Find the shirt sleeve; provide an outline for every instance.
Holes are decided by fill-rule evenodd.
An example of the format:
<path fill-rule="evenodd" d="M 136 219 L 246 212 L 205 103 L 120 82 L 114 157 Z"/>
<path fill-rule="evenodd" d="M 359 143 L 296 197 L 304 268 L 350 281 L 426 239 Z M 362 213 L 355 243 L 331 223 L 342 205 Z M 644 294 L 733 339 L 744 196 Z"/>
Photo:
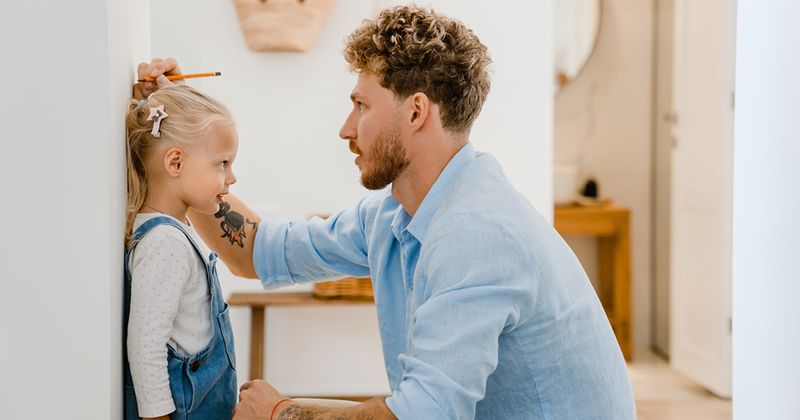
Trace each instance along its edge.
<path fill-rule="evenodd" d="M 169 382 L 167 354 L 167 344 L 170 338 L 173 322 L 176 318 L 182 294 L 191 274 L 191 266 L 195 258 L 190 244 L 183 239 L 173 236 L 157 227 L 137 245 L 130 269 L 132 278 L 131 293 L 131 305 L 128 326 L 127 351 L 140 417 L 155 417 L 171 413 L 175 410 Z"/>
<path fill-rule="evenodd" d="M 388 406 L 399 419 L 429 418 L 434 419 L 474 418 L 477 404 L 485 396 L 488 377 L 495 371 L 498 362 L 499 338 L 503 331 L 513 330 L 520 318 L 521 308 L 525 305 L 532 305 L 533 298 L 531 288 L 520 287 L 522 283 L 532 281 L 531 273 L 523 273 L 524 262 L 511 236 L 503 233 L 500 227 L 492 228 L 485 225 L 479 228 L 454 229 L 443 233 L 426 244 L 428 248 L 421 257 L 422 271 L 426 278 L 423 284 L 414 284 L 424 290 L 415 290 L 422 302 L 412 314 L 409 349 L 398 357 L 403 371 L 399 386 L 386 401 Z"/>
<path fill-rule="evenodd" d="M 302 283 L 336 278 L 344 276 L 369 276 L 364 220 L 366 211 L 363 199 L 354 207 L 338 212 L 325 220 L 318 218 L 282 222 L 265 220 L 260 223 L 255 239 L 254 248 L 254 265 L 265 289 L 272 289 Z"/>

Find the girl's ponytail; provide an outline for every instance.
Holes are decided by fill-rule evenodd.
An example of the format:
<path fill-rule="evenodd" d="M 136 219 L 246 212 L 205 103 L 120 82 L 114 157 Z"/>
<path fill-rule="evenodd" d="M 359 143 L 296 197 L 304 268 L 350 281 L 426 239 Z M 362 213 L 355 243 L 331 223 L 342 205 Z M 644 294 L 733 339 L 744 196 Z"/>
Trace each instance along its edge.
<path fill-rule="evenodd" d="M 132 245 L 132 231 L 135 218 L 144 203 L 147 193 L 147 179 L 146 166 L 143 160 L 143 150 L 146 146 L 147 127 L 141 123 L 141 115 L 144 111 L 143 101 L 130 100 L 126 121 L 127 140 L 126 145 L 127 169 L 127 201 L 126 210 L 125 243 L 126 249 Z"/>

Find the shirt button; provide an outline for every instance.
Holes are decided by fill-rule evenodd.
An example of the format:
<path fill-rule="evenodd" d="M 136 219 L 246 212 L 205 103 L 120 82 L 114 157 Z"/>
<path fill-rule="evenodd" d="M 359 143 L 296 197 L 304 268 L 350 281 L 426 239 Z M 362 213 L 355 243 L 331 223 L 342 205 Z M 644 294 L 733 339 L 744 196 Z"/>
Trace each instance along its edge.
<path fill-rule="evenodd" d="M 199 363 L 201 362 L 196 360 L 190 364 L 190 369 L 192 372 L 196 372 L 199 368 L 201 363 Z"/>

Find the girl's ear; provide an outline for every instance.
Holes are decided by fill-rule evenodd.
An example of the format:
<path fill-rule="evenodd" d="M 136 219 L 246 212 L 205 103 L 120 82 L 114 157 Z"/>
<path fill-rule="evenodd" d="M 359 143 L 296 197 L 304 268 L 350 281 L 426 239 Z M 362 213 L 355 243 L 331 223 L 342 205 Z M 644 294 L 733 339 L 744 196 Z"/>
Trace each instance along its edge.
<path fill-rule="evenodd" d="M 168 176 L 173 177 L 178 177 L 182 171 L 183 165 L 185 158 L 185 154 L 181 148 L 174 147 L 167 150 L 164 155 L 164 166 Z"/>

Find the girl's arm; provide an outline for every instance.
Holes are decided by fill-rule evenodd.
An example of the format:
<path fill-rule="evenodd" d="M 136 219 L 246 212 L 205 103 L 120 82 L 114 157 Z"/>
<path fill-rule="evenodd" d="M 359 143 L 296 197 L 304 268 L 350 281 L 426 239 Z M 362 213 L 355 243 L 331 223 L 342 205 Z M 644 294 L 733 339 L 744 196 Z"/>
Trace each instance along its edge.
<path fill-rule="evenodd" d="M 220 256 L 232 273 L 240 277 L 257 278 L 253 261 L 253 245 L 260 217 L 237 198 L 231 194 L 226 196 L 226 201 L 221 204 L 220 211 L 213 215 L 200 213 L 192 209 L 189 210 L 189 217 L 194 227 L 208 246 Z"/>
<path fill-rule="evenodd" d="M 158 226 L 139 242 L 129 262 L 131 279 L 130 300 L 130 309 L 127 332 L 127 354 L 137 399 L 138 413 L 145 418 L 158 418 L 176 410 L 171 390 L 168 369 L 168 352 L 167 348 L 179 310 L 184 291 L 191 277 L 191 266 L 197 263 L 194 250 L 182 233 L 171 227 Z"/>

